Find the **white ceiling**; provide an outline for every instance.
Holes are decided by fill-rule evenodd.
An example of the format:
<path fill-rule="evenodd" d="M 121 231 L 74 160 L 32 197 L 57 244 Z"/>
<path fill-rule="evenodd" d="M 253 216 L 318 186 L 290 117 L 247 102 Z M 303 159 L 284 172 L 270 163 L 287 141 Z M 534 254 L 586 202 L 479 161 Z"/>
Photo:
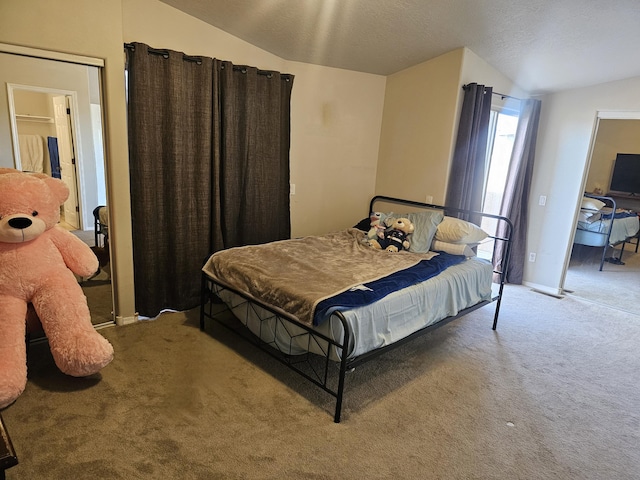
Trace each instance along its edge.
<path fill-rule="evenodd" d="M 521 87 L 532 93 L 552 92 L 640 76 L 640 0 L 161 0 L 166 3 L 284 59 L 383 75 L 388 75 L 461 47 L 467 47 Z"/>

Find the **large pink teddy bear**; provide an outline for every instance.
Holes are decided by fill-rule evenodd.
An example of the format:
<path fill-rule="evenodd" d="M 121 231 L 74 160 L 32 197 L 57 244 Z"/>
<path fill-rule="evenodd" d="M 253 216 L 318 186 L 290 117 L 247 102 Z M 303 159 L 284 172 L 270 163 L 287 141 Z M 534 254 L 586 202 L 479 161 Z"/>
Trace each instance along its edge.
<path fill-rule="evenodd" d="M 60 370 L 69 375 L 80 377 L 96 373 L 113 359 L 113 349 L 110 343 L 93 328 L 86 298 L 74 274 L 90 277 L 98 268 L 98 261 L 90 248 L 74 235 L 57 225 L 60 219 L 60 207 L 69 195 L 68 187 L 60 180 L 40 174 L 29 174 L 12 169 L 0 168 L 0 409 L 10 405 L 25 389 L 27 378 L 25 333 L 28 303 L 32 305 L 47 336 L 54 361 Z"/>

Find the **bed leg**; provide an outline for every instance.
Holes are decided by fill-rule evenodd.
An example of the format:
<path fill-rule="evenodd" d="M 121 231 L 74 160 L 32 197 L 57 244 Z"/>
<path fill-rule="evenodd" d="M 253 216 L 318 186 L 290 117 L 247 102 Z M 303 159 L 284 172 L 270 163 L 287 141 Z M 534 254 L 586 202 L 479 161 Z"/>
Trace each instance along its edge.
<path fill-rule="evenodd" d="M 201 294 L 200 317 L 200 330 L 203 331 L 205 330 L 205 324 L 204 317 L 206 296 L 206 280 L 203 274 L 201 280 Z"/>
<path fill-rule="evenodd" d="M 343 396 L 346 371 L 346 358 L 341 359 L 340 369 L 339 380 L 336 398 L 336 404 L 334 418 L 334 423 L 340 423 L 341 417 L 341 412 Z M 344 350 L 343 355 L 344 357 Z"/>
<path fill-rule="evenodd" d="M 496 331 L 499 314 L 502 297 L 504 287 L 504 283 L 501 283 L 499 288 L 499 292 L 498 297 L 496 302 L 496 306 L 494 315 L 494 319 L 492 329 Z"/>
<path fill-rule="evenodd" d="M 349 331 L 347 328 L 346 320 L 340 311 L 336 313 L 343 326 L 343 335 L 340 366 L 340 371 L 339 375 L 336 399 L 336 405 L 334 419 L 334 423 L 340 423 L 343 396 L 346 372 L 347 372 L 347 355 L 348 357 L 347 348 L 350 340 L 349 335 Z"/>

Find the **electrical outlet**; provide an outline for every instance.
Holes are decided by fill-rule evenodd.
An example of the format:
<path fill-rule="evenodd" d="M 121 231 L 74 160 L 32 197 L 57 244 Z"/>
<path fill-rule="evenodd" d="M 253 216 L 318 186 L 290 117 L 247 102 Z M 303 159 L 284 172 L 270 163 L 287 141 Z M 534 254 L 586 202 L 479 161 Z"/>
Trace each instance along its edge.
<path fill-rule="evenodd" d="M 547 197 L 544 195 L 540 195 L 539 200 L 539 205 L 541 206 L 545 206 L 546 204 Z"/>
<path fill-rule="evenodd" d="M 292 183 L 291 185 L 290 183 L 290 195 L 295 195 L 296 191 L 296 185 Z"/>
<path fill-rule="evenodd" d="M 426 198 L 426 203 L 431 204 L 433 203 L 433 196 L 431 195 L 427 195 Z"/>
<path fill-rule="evenodd" d="M 530 252 L 529 255 L 529 262 L 535 262 L 536 258 L 536 253 L 534 252 Z"/>

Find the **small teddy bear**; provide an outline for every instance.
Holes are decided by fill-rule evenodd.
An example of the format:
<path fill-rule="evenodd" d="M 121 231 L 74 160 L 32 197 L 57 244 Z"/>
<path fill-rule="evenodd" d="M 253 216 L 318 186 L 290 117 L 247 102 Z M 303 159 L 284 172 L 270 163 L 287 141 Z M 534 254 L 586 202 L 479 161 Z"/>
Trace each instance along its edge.
<path fill-rule="evenodd" d="M 96 373 L 113 359 L 113 346 L 93 327 L 86 298 L 74 275 L 89 276 L 98 269 L 98 261 L 91 249 L 76 236 L 57 225 L 60 219 L 60 207 L 68 197 L 70 191 L 61 180 L 41 174 L 27 174 L 14 169 L 0 168 L 0 333 L 0 408 L 4 408 L 17 399 L 24 389 L 27 382 L 25 324 L 39 321 L 48 339 L 53 359 L 61 371 L 72 376 L 88 376 Z"/>
<path fill-rule="evenodd" d="M 387 225 L 385 224 L 386 214 L 381 212 L 372 212 L 370 215 L 370 225 L 371 227 L 366 236 L 366 239 L 369 240 L 380 238 L 380 239 L 384 238 L 385 230 L 387 229 Z"/>
<path fill-rule="evenodd" d="M 409 219 L 402 217 L 395 220 L 390 227 L 390 229 L 385 233 L 384 238 L 378 240 L 374 239 L 370 240 L 370 246 L 377 249 L 383 249 L 389 252 L 398 252 L 404 249 L 410 249 L 410 243 L 407 237 L 414 232 L 415 227 Z"/>

